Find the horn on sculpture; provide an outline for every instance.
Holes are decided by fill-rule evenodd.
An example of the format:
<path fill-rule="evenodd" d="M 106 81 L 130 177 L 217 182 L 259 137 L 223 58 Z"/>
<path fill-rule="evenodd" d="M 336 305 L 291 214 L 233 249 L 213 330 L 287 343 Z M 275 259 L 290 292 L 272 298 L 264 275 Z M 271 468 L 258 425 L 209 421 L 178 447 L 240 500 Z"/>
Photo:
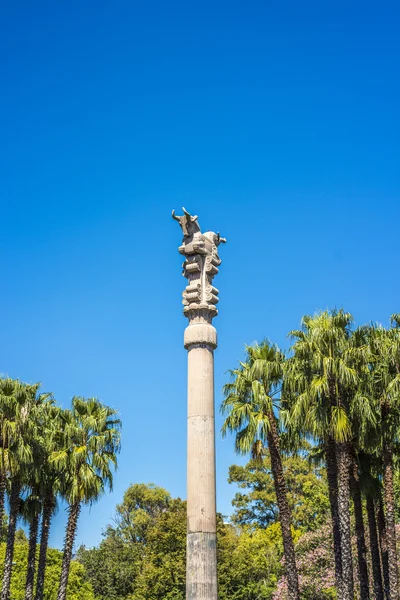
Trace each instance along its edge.
<path fill-rule="evenodd" d="M 190 218 L 192 222 L 196 221 L 198 219 L 198 215 L 196 215 L 192 216 L 183 206 L 182 209 L 185 215 Z"/>
<path fill-rule="evenodd" d="M 220 243 L 226 243 L 226 238 L 221 237 L 220 232 L 218 232 L 217 235 L 217 239 L 216 243 L 217 247 Z"/>
<path fill-rule="evenodd" d="M 175 214 L 175 210 L 172 210 L 172 218 L 178 221 L 179 223 L 179 217 Z"/>

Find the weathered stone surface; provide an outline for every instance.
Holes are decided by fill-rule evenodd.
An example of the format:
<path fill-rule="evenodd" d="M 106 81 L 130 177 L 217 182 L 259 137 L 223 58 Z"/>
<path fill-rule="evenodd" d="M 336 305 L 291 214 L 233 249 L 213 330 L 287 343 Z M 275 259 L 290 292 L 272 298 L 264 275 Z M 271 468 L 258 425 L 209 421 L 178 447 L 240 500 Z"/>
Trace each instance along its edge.
<path fill-rule="evenodd" d="M 189 533 L 187 539 L 187 567 L 186 600 L 214 600 L 218 598 L 217 579 L 217 573 L 216 569 L 217 563 L 216 533 L 209 533 L 200 532 L 198 533 Z"/>

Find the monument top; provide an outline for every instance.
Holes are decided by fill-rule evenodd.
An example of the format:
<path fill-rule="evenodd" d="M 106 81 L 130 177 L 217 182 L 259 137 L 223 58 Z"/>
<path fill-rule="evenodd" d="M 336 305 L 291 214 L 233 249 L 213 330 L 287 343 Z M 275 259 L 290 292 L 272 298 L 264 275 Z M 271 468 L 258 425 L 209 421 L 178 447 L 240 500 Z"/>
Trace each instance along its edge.
<path fill-rule="evenodd" d="M 207 231 L 202 234 L 197 215 L 192 215 L 183 207 L 183 216 L 178 216 L 172 210 L 172 216 L 179 224 L 183 233 L 183 241 L 178 251 L 186 258 L 183 264 L 183 274 L 188 280 L 188 284 L 183 294 L 184 314 L 190 318 L 200 309 L 208 309 L 210 316 L 218 314 L 215 305 L 219 302 L 218 289 L 213 286 L 212 281 L 214 277 L 218 272 L 218 268 L 221 263 L 218 253 L 218 247 L 221 243 L 225 243 L 226 239 L 221 237 L 219 232 Z"/>
<path fill-rule="evenodd" d="M 215 249 L 222 243 L 226 243 L 226 238 L 221 237 L 220 233 L 215 233 L 212 231 L 206 231 L 205 233 L 201 233 L 201 229 L 198 220 L 198 215 L 192 215 L 184 208 L 182 208 L 184 214 L 181 216 L 176 215 L 174 209 L 172 212 L 172 218 L 180 224 L 183 234 L 183 244 L 179 249 L 180 253 L 188 255 L 197 253 L 202 254 L 215 253 L 217 251 L 212 249 L 215 245 Z"/>

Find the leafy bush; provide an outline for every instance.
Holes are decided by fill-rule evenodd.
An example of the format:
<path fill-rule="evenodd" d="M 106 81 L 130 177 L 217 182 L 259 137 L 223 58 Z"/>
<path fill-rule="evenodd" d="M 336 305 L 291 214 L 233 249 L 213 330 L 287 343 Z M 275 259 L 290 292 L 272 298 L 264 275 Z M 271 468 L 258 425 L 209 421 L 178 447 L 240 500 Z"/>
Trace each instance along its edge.
<path fill-rule="evenodd" d="M 25 596 L 25 586 L 27 563 L 28 547 L 28 543 L 15 543 L 14 562 L 11 586 L 11 600 L 24 600 Z M 83 566 L 76 561 L 72 561 L 69 578 L 67 596 L 68 600 L 95 600 L 91 584 L 85 580 L 85 571 Z M 49 549 L 47 553 L 47 563 L 44 593 L 44 600 L 57 600 L 57 594 L 61 571 L 62 556 L 62 552 L 55 549 Z M 5 543 L 0 543 L 0 576 L 2 578 L 5 553 Z"/>

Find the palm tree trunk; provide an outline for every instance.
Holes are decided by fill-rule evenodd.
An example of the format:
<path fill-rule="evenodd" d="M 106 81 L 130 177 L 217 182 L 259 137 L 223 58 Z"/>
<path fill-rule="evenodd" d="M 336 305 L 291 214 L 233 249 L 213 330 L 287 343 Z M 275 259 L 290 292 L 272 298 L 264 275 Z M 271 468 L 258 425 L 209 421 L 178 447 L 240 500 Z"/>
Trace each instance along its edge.
<path fill-rule="evenodd" d="M 11 487 L 10 502 L 10 511 L 7 538 L 6 552 L 4 566 L 3 583 L 1 600 L 9 600 L 13 558 L 16 527 L 20 500 L 19 494 L 21 487 L 18 480 L 14 480 Z"/>
<path fill-rule="evenodd" d="M 390 600 L 399 600 L 398 568 L 397 561 L 396 536 L 395 527 L 395 505 L 393 479 L 393 455 L 392 450 L 389 445 L 385 444 L 383 451 L 384 487 L 385 508 L 386 520 L 386 533 L 388 554 L 390 593 Z"/>
<path fill-rule="evenodd" d="M 337 463 L 335 447 L 335 443 L 332 437 L 329 437 L 325 444 L 325 452 L 327 472 L 328 485 L 332 522 L 332 527 L 334 547 L 335 571 L 335 579 L 337 591 L 337 596 L 338 600 L 343 600 L 343 579 L 342 566 L 341 543 L 340 525 L 339 520 L 338 493 L 338 482 Z"/>
<path fill-rule="evenodd" d="M 53 493 L 51 493 L 45 497 L 43 505 L 42 517 L 41 534 L 39 555 L 37 575 L 36 590 L 35 600 L 43 600 L 44 586 L 46 565 L 47 551 L 51 520 L 55 506 L 55 502 Z"/>
<path fill-rule="evenodd" d="M 39 514 L 36 514 L 33 518 L 30 525 L 29 538 L 28 564 L 27 569 L 26 585 L 25 596 L 25 600 L 33 600 L 34 584 L 36 553 L 37 538 L 39 521 Z"/>
<path fill-rule="evenodd" d="M 2 469 L 0 472 L 0 527 L 2 527 L 4 516 L 5 497 L 6 485 L 6 474 Z"/>
<path fill-rule="evenodd" d="M 338 498 L 339 518 L 341 545 L 343 582 L 343 600 L 354 600 L 353 564 L 351 542 L 350 505 L 350 472 L 352 461 L 348 443 L 336 443 L 338 474 Z"/>
<path fill-rule="evenodd" d="M 77 528 L 77 524 L 81 507 L 79 502 L 78 502 L 71 505 L 69 511 L 69 515 L 66 532 L 63 555 L 60 583 L 57 600 L 66 600 L 67 588 L 72 552 Z"/>
<path fill-rule="evenodd" d="M 385 520 L 384 506 L 381 494 L 377 507 L 377 517 L 379 536 L 379 541 L 381 557 L 384 586 L 386 598 L 388 600 L 390 600 L 390 591 L 389 568 L 389 564 Z"/>
<path fill-rule="evenodd" d="M 374 600 L 384 600 L 384 596 L 380 558 L 376 518 L 375 513 L 374 500 L 369 494 L 366 500 L 366 505 L 368 520 L 369 531 L 370 549 L 372 566 L 373 578 Z"/>
<path fill-rule="evenodd" d="M 357 540 L 358 562 L 358 570 L 360 586 L 360 600 L 370 600 L 367 560 L 366 557 L 367 552 L 365 538 L 365 531 L 363 517 L 362 499 L 359 479 L 358 468 L 355 452 L 353 446 L 351 449 L 352 460 L 351 473 L 351 491 L 354 505 L 355 527 Z"/>
<path fill-rule="evenodd" d="M 291 510 L 288 503 L 286 486 L 280 453 L 279 444 L 279 437 L 274 414 L 271 412 L 268 417 L 270 427 L 267 436 L 268 445 L 271 459 L 271 468 L 273 476 L 276 495 L 279 512 L 279 518 L 281 526 L 284 550 L 286 576 L 288 585 L 288 600 L 300 600 L 298 577 L 291 527 L 292 521 Z M 61 598 L 57 600 L 65 600 Z"/>

